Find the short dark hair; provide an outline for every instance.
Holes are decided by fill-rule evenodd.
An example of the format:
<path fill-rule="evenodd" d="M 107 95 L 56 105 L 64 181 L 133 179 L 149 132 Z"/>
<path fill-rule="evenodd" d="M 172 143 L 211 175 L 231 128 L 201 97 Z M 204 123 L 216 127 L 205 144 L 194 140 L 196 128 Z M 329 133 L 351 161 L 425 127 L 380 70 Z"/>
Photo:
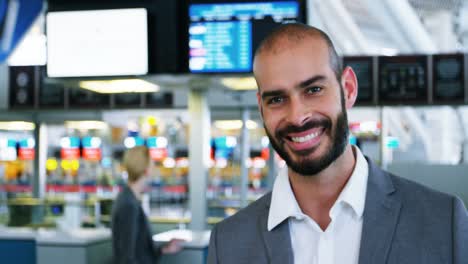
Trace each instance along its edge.
<path fill-rule="evenodd" d="M 300 23 L 291 23 L 287 24 L 283 24 L 275 29 L 264 39 L 262 41 L 256 50 L 254 57 L 254 59 L 260 54 L 266 51 L 276 53 L 284 49 L 284 45 L 281 44 L 281 40 L 285 40 L 288 43 L 295 43 L 299 42 L 307 37 L 319 37 L 325 41 L 328 47 L 330 65 L 338 81 L 340 80 L 343 69 L 342 66 L 341 61 L 338 55 L 331 39 L 327 34 L 318 28 Z"/>

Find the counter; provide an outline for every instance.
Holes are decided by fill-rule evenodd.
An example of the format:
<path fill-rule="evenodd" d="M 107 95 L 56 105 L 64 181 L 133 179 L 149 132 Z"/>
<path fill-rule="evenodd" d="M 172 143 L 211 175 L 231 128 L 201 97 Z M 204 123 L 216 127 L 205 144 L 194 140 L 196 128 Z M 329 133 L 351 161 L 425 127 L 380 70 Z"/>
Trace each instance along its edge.
<path fill-rule="evenodd" d="M 108 229 L 84 229 L 80 228 L 64 232 L 59 230 L 42 230 L 37 232 L 36 240 L 37 244 L 37 264 L 61 264 L 66 259 L 66 264 L 100 264 L 111 263 L 112 255 L 112 248 L 111 231 Z"/>
<path fill-rule="evenodd" d="M 171 255 L 163 255 L 160 261 L 160 264 L 174 264 L 181 263 L 202 264 L 206 263 L 207 259 L 208 250 L 210 235 L 210 231 L 196 231 L 181 229 L 179 230 L 172 230 L 158 234 L 154 235 L 153 239 L 155 243 L 162 244 L 166 243 L 172 239 L 176 238 L 185 240 L 182 245 L 183 245 L 183 250 L 177 254 Z"/>
<path fill-rule="evenodd" d="M 33 229 L 25 228 L 12 228 L 0 227 L 0 260 L 4 263 L 27 264 L 36 264 L 36 243 L 35 239 L 36 235 L 35 231 Z"/>

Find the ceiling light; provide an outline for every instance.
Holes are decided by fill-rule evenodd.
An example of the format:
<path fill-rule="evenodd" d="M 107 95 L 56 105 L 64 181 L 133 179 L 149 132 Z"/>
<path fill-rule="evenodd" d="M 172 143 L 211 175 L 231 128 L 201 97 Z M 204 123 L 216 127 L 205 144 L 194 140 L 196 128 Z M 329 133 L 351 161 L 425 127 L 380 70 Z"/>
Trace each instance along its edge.
<path fill-rule="evenodd" d="M 148 93 L 160 91 L 160 87 L 158 85 L 139 79 L 122 79 L 120 80 L 115 80 L 83 81 L 79 81 L 79 87 L 99 93 L 103 94 L 126 93 Z"/>
<path fill-rule="evenodd" d="M 257 88 L 257 84 L 254 78 L 255 77 L 232 77 L 230 78 L 222 78 L 221 81 L 222 84 L 227 87 L 234 90 L 256 90 Z"/>
<path fill-rule="evenodd" d="M 108 128 L 108 126 L 105 122 L 99 121 L 94 121 L 90 120 L 92 121 L 67 121 L 65 122 L 65 126 L 68 128 L 82 130 L 103 130 Z"/>
<path fill-rule="evenodd" d="M 240 120 L 219 120 L 214 122 L 215 127 L 222 130 L 234 130 L 241 129 L 243 125 L 243 122 Z M 247 124 L 246 124 L 248 129 L 254 129 L 258 128 L 258 124 L 254 121 L 252 120 L 247 120 Z"/>
<path fill-rule="evenodd" d="M 11 121 L 7 122 L 0 122 L 0 130 L 4 130 L 21 131 L 31 131 L 35 129 L 35 124 L 31 122 L 17 121 Z"/>
<path fill-rule="evenodd" d="M 394 56 L 398 54 L 398 50 L 393 48 L 387 48 L 383 47 L 385 48 L 380 48 L 380 54 L 386 56 Z"/>

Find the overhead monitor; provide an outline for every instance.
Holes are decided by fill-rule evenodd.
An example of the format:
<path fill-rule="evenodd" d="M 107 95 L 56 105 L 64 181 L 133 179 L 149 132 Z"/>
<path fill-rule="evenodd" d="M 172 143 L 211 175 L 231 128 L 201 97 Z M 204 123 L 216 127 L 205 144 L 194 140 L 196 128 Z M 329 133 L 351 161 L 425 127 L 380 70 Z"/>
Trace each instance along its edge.
<path fill-rule="evenodd" d="M 428 56 L 410 55 L 404 56 L 380 57 L 378 58 L 379 72 L 379 94 L 378 92 L 379 103 L 388 104 L 401 104 L 405 105 L 418 104 L 428 104 L 428 75 L 427 70 L 428 60 Z"/>
<path fill-rule="evenodd" d="M 49 77 L 76 77 L 142 75 L 148 73 L 148 46 L 147 11 L 143 8 L 130 9 L 49 12 L 46 19 L 47 47 L 47 73 Z"/>
<path fill-rule="evenodd" d="M 356 103 L 358 105 L 370 105 L 374 103 L 374 81 L 375 79 L 374 74 L 374 70 L 373 57 L 369 56 L 348 56 L 343 58 L 343 65 L 351 67 L 355 73 L 358 81 L 358 95 Z"/>
<path fill-rule="evenodd" d="M 59 109 L 61 108 L 63 109 L 65 105 L 65 88 L 63 83 L 56 82 L 58 83 L 44 83 L 40 86 L 39 93 L 39 107 L 44 109 L 49 108 L 55 108 Z"/>
<path fill-rule="evenodd" d="M 68 91 L 68 105 L 70 108 L 93 109 L 106 109 L 110 108 L 110 94 L 103 94 L 88 90 L 77 87 L 69 87 Z"/>
<path fill-rule="evenodd" d="M 301 1 L 260 1 L 241 1 L 237 2 L 229 1 L 205 1 L 191 1 L 189 8 L 189 35 L 188 48 L 189 70 L 193 73 L 246 73 L 252 71 L 252 61 L 255 50 L 263 38 L 277 26 L 283 23 L 294 22 L 298 21 L 303 22 L 302 6 Z"/>
<path fill-rule="evenodd" d="M 466 78 L 464 73 L 466 69 L 465 58 L 465 54 L 442 54 L 433 56 L 433 102 L 437 104 L 441 104 L 464 103 L 466 93 L 465 88 Z"/>
<path fill-rule="evenodd" d="M 132 108 L 140 107 L 141 105 L 141 101 L 142 97 L 140 93 L 116 93 L 118 94 L 114 94 L 114 104 L 116 108 Z"/>

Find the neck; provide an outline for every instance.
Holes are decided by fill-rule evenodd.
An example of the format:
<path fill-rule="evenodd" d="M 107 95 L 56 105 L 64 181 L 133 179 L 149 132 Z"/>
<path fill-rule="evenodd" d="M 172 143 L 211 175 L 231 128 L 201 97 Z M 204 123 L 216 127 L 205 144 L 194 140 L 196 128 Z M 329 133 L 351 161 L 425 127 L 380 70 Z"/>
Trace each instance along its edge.
<path fill-rule="evenodd" d="M 144 190 L 143 182 L 140 177 L 140 179 L 134 182 L 128 183 L 129 188 L 131 189 L 135 196 L 139 199 L 141 198 L 141 195 Z"/>
<path fill-rule="evenodd" d="M 335 160 L 331 165 L 316 175 L 308 175 L 306 176 L 298 174 L 290 169 L 288 170 L 291 187 L 298 203 L 302 211 L 307 215 L 313 219 L 325 230 L 331 220 L 329 216 L 329 211 L 337 199 L 353 172 L 356 161 L 351 145 L 348 145 L 342 155 Z"/>

